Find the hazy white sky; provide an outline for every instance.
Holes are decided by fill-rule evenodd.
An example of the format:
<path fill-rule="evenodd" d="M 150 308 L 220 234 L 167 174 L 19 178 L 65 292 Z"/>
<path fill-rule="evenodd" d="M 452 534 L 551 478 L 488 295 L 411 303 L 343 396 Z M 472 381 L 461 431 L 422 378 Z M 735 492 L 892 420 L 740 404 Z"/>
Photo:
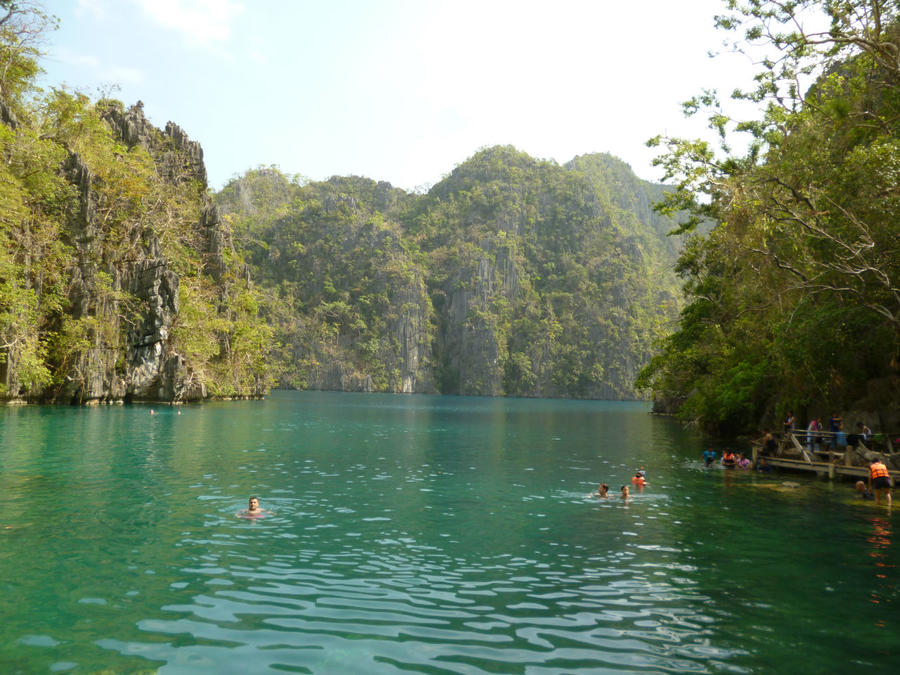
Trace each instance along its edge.
<path fill-rule="evenodd" d="M 408 189 L 435 183 L 482 146 L 508 143 L 536 157 L 565 162 L 577 155 L 604 150 L 622 158 L 642 177 L 655 180 L 661 175 L 649 164 L 655 152 L 643 143 L 658 133 L 700 134 L 702 125 L 684 120 L 679 104 L 705 87 L 720 87 L 725 92 L 746 81 L 752 65 L 740 56 L 707 57 L 723 38 L 713 30 L 713 16 L 722 10 L 721 0 L 581 0 L 315 0 L 46 0 L 47 9 L 61 19 L 61 28 L 47 38 L 44 85 L 66 85 L 94 96 L 112 84 L 121 88 L 112 94 L 129 105 L 142 99 L 147 116 L 158 127 L 172 119 L 203 146 L 211 187 L 218 189 L 232 176 L 263 164 L 318 180 L 334 175 L 358 174 Z"/>

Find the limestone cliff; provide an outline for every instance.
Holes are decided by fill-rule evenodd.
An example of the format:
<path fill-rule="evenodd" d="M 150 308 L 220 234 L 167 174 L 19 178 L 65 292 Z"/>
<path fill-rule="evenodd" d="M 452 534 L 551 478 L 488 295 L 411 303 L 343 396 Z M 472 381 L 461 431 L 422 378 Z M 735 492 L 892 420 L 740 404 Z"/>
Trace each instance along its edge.
<path fill-rule="evenodd" d="M 214 395 L 261 395 L 269 379 L 258 375 L 266 350 L 238 339 L 237 328 L 244 332 L 255 321 L 251 283 L 234 252 L 229 232 L 208 194 L 202 149 L 171 121 L 162 131 L 147 121 L 140 103 L 127 109 L 114 100 L 86 106 L 83 99 L 75 99 L 88 131 L 58 128 L 49 149 L 59 148 L 66 156 L 57 171 L 62 185 L 56 192 L 67 195 L 55 227 L 59 234 L 58 259 L 51 271 L 60 277 L 55 287 L 64 290 L 56 300 L 44 300 L 47 291 L 31 279 L 47 277 L 28 266 L 27 242 L 22 239 L 22 278 L 39 309 L 42 302 L 49 306 L 37 329 L 45 344 L 45 376 L 27 381 L 16 340 L 1 356 L 2 397 L 81 403 L 144 400 L 175 402 L 197 400 Z M 262 329 L 256 337 L 269 335 Z"/>
<path fill-rule="evenodd" d="M 256 278 L 274 294 L 271 311 L 285 346 L 281 386 L 339 390 L 634 399 L 633 378 L 652 353 L 656 327 L 677 312 L 677 284 L 672 271 L 676 245 L 664 236 L 671 223 L 652 214 L 648 206 L 660 188 L 639 180 L 624 163 L 605 156 L 586 156 L 565 167 L 536 160 L 510 147 L 481 150 L 425 194 L 408 194 L 385 183 L 352 176 L 305 184 L 268 169 L 252 171 L 228 185 L 216 198 L 250 256 Z"/>

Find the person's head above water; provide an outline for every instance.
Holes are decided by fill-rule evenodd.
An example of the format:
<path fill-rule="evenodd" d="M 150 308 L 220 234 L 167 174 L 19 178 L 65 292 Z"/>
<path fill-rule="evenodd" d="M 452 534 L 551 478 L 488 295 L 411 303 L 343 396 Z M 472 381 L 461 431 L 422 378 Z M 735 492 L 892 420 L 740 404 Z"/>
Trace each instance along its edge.
<path fill-rule="evenodd" d="M 259 499 L 255 496 L 250 496 L 248 504 L 248 511 L 253 512 L 259 510 Z"/>
<path fill-rule="evenodd" d="M 862 481 L 858 481 L 855 483 L 855 487 L 856 491 L 861 492 L 865 492 L 866 490 L 866 484 Z"/>

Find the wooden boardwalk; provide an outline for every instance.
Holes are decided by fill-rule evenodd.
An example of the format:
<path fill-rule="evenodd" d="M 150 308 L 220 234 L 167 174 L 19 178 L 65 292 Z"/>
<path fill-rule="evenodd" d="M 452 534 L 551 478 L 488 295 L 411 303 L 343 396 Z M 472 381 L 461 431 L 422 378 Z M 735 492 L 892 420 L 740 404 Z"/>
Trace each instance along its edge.
<path fill-rule="evenodd" d="M 805 432 L 791 434 L 781 440 L 775 455 L 764 455 L 768 465 L 777 468 L 805 472 L 812 472 L 832 479 L 836 476 L 845 476 L 857 479 L 867 480 L 869 476 L 869 466 L 857 466 L 849 464 L 849 457 L 843 451 L 821 450 L 811 451 L 800 442 L 798 436 L 806 437 Z M 757 467 L 759 458 L 763 456 L 761 452 L 761 445 L 754 443 L 752 447 L 752 466 Z M 900 471 L 889 468 L 889 472 L 896 485 L 900 475 Z M 799 455 L 799 457 L 785 457 L 786 452 Z M 869 451 L 865 446 L 860 445 L 864 451 Z M 828 432 L 823 432 L 827 442 Z"/>

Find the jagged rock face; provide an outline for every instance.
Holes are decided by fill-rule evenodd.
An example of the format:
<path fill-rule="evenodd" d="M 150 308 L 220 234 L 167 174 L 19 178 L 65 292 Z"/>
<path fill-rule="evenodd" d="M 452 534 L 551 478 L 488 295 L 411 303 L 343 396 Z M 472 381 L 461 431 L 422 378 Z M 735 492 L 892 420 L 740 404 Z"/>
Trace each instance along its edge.
<path fill-rule="evenodd" d="M 444 291 L 448 300 L 441 314 L 437 350 L 441 355 L 442 390 L 463 395 L 482 395 L 495 396 L 503 394 L 500 356 L 506 348 L 491 319 L 491 306 L 500 298 L 514 304 L 519 292 L 519 274 L 507 248 L 485 241 L 480 244 L 485 256 L 479 258 L 471 273 L 463 269 L 453 276 Z"/>
<path fill-rule="evenodd" d="M 433 379 L 428 365 L 430 358 L 430 347 L 428 343 L 427 318 L 427 298 L 423 279 L 417 274 L 413 284 L 400 289 L 394 300 L 396 306 L 400 308 L 397 319 L 390 323 L 389 332 L 399 344 L 399 361 L 396 365 L 401 375 L 401 393 L 430 393 L 434 391 Z"/>
<path fill-rule="evenodd" d="M 70 367 L 59 395 L 62 400 L 82 402 L 134 399 L 173 401 L 202 399 L 207 396 L 206 385 L 196 377 L 182 356 L 172 350 L 171 329 L 179 311 L 179 277 L 161 253 L 158 237 L 149 227 L 139 233 L 141 244 L 134 259 L 98 262 L 95 241 L 100 233 L 92 184 L 95 178 L 80 157 L 72 153 L 65 166 L 66 175 L 79 192 L 78 207 L 70 216 L 70 229 L 77 259 L 69 294 L 74 317 L 101 317 L 104 329 L 94 334 L 94 346 L 81 352 Z M 206 173 L 199 144 L 190 140 L 178 126 L 169 122 L 163 134 L 151 125 L 143 115 L 142 104 L 138 104 L 127 110 L 110 106 L 102 116 L 122 142 L 130 146 L 142 145 L 154 157 L 159 175 L 172 184 L 193 179 L 206 186 Z M 207 197 L 198 226 L 206 238 L 208 271 L 219 280 L 225 271 L 224 252 L 229 245 L 217 209 Z M 122 326 L 119 317 L 123 314 L 117 292 L 123 292 L 136 300 L 139 308 L 137 319 L 129 326 Z M 102 271 L 112 282 L 112 294 L 99 292 L 98 275 Z"/>
<path fill-rule="evenodd" d="M 149 258 L 134 265 L 130 272 L 130 292 L 143 303 L 144 309 L 140 323 L 129 333 L 127 349 L 127 394 L 136 398 L 152 398 L 156 396 L 164 400 L 172 400 L 166 395 L 175 391 L 176 383 L 168 380 L 163 376 L 178 373 L 169 366 L 170 362 L 181 363 L 181 357 L 171 352 L 167 348 L 170 328 L 178 312 L 178 275 L 167 268 L 165 261 L 158 258 Z"/>
<path fill-rule="evenodd" d="M 378 354 L 379 361 L 384 370 L 397 375 L 394 391 L 398 393 L 435 393 L 435 388 L 431 368 L 431 349 L 428 325 L 428 299 L 423 277 L 418 272 L 411 282 L 398 288 L 391 298 L 388 313 L 395 317 L 390 320 Z M 300 338 L 294 349 L 295 362 L 312 364 L 305 371 L 305 388 L 317 390 L 359 392 L 372 392 L 377 390 L 372 373 L 353 365 L 346 357 L 357 347 L 355 336 L 345 334 L 338 337 L 336 343 L 323 343 Z M 289 389 L 292 385 L 288 379 L 280 383 Z"/>

